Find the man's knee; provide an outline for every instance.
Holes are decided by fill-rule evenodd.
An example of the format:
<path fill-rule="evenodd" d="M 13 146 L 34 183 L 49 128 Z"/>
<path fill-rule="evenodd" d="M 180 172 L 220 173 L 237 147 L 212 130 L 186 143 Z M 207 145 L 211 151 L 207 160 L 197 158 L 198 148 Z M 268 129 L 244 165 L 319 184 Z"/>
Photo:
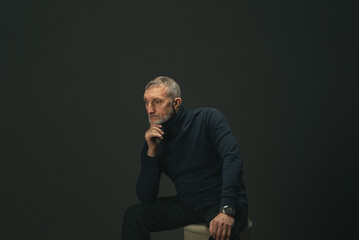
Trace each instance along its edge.
<path fill-rule="evenodd" d="M 144 204 L 137 204 L 127 208 L 124 214 L 123 219 L 122 235 L 122 239 L 150 239 L 149 231 L 150 233 L 150 231 L 148 219 L 150 219 L 150 217 L 148 213 L 148 208 L 149 207 Z"/>
<path fill-rule="evenodd" d="M 137 204 L 127 208 L 124 215 L 124 222 L 131 223 L 132 221 L 132 223 L 144 220 L 148 217 L 148 206 L 147 208 L 145 204 Z"/>

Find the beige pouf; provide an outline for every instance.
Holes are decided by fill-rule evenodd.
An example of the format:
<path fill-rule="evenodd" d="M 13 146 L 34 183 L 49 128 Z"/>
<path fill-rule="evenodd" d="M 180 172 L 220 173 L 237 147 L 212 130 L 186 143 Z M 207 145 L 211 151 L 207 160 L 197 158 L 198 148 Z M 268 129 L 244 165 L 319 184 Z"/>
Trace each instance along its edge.
<path fill-rule="evenodd" d="M 207 240 L 210 236 L 209 230 L 208 229 L 205 224 L 192 224 L 184 227 L 184 240 Z M 239 240 L 251 240 L 251 236 L 252 226 L 253 225 L 252 221 L 248 219 L 248 221 L 247 225 L 241 232 L 239 236 Z"/>

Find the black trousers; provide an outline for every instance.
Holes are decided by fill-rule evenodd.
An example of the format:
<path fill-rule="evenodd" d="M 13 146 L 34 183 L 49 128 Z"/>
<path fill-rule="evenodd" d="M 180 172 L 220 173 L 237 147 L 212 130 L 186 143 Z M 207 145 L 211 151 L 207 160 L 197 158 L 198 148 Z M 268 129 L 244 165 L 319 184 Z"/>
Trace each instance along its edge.
<path fill-rule="evenodd" d="M 131 206 L 126 211 L 124 215 L 122 233 L 122 240 L 150 240 L 150 232 L 172 229 L 195 223 L 206 223 L 208 227 L 211 220 L 219 214 L 219 205 L 205 206 L 198 206 L 188 205 L 184 203 L 177 197 L 161 197 L 150 203 L 142 203 Z M 246 226 L 248 217 L 248 208 L 244 205 L 238 204 L 235 220 L 235 224 L 232 231 L 231 240 L 238 240 L 239 232 Z"/>

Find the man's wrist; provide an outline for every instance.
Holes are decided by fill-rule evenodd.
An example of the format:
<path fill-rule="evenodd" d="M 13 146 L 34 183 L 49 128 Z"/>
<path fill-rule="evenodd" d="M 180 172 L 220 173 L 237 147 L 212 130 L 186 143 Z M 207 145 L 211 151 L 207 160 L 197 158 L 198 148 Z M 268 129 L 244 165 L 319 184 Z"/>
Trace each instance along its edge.
<path fill-rule="evenodd" d="M 157 148 L 158 147 L 152 146 L 150 147 L 149 147 L 147 151 L 147 155 L 151 157 L 155 157 L 156 156 Z"/>
<path fill-rule="evenodd" d="M 147 154 L 147 155 L 151 157 L 155 157 L 156 155 L 156 149 L 148 149 Z"/>
<path fill-rule="evenodd" d="M 223 213 L 234 218 L 235 216 L 235 209 L 232 207 L 227 205 L 222 207 L 221 207 L 219 211 L 221 213 Z"/>

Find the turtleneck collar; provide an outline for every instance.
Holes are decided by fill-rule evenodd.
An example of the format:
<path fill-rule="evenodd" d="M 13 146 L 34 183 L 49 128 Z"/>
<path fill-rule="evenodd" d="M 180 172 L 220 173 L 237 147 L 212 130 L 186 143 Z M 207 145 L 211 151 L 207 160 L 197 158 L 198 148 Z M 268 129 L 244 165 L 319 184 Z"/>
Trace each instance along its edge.
<path fill-rule="evenodd" d="M 181 126 L 185 118 L 186 114 L 185 108 L 181 105 L 179 108 L 178 112 L 169 120 L 166 122 L 162 124 L 165 138 L 171 138 L 177 135 L 181 130 Z"/>

